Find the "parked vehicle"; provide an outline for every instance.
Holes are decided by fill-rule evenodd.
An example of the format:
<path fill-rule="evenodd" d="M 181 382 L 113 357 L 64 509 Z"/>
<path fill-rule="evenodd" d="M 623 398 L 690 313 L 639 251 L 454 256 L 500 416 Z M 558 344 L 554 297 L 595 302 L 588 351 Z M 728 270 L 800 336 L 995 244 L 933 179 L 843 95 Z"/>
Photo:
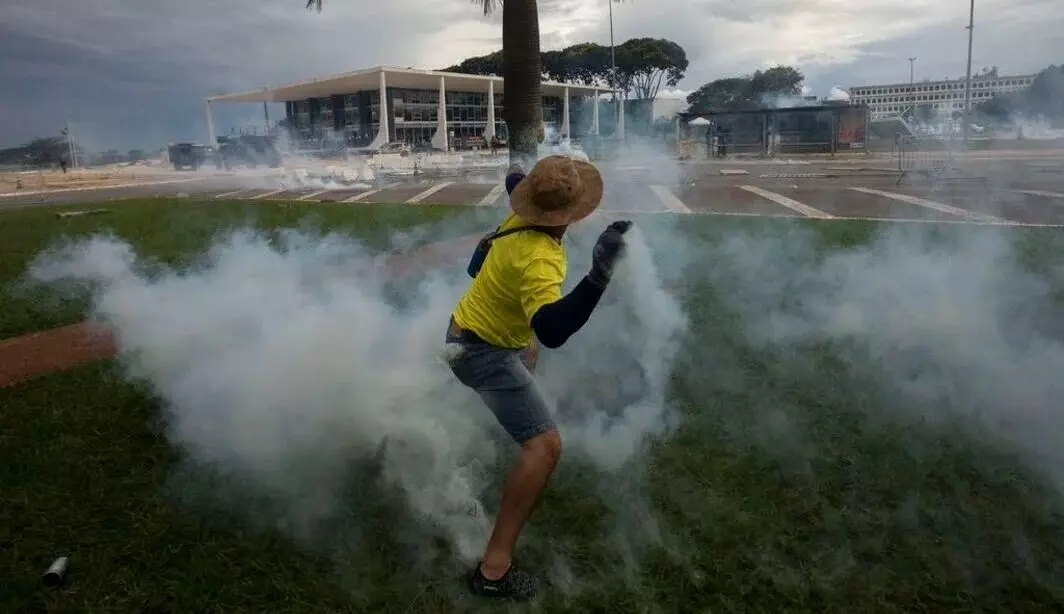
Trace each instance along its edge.
<path fill-rule="evenodd" d="M 229 169 L 241 166 L 252 168 L 263 165 L 273 168 L 281 167 L 281 156 L 276 146 L 276 140 L 273 136 L 251 135 L 225 136 L 218 137 L 218 150 L 215 158 L 217 168 Z"/>
<path fill-rule="evenodd" d="M 168 151 L 169 159 L 174 169 L 179 171 L 187 169 L 194 170 L 198 170 L 208 159 L 211 153 L 208 147 L 204 145 L 192 143 L 177 143 L 169 146 Z"/>

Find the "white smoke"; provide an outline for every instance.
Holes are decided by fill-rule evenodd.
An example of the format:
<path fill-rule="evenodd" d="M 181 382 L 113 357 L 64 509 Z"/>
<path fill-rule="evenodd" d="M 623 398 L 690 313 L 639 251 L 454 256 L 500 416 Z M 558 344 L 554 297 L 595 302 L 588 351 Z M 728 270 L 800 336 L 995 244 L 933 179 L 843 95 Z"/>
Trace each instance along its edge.
<path fill-rule="evenodd" d="M 829 101 L 850 101 L 850 95 L 848 91 L 838 86 L 832 86 L 826 99 Z"/>
<path fill-rule="evenodd" d="M 898 413 L 894 416 L 875 416 L 942 424 L 957 422 L 974 430 L 982 429 L 1024 453 L 1032 465 L 1064 485 L 1059 438 L 1064 426 L 1057 409 L 1064 387 L 1058 374 L 1064 367 L 1064 348 L 1056 321 L 1054 293 L 1062 278 L 1059 266 L 1050 266 L 1048 274 L 1032 272 L 1022 261 L 1022 235 L 1000 228 L 896 226 L 874 237 L 868 245 L 821 254 L 814 238 L 800 231 L 771 237 L 739 232 L 725 238 L 703 256 L 715 265 L 707 273 L 722 303 L 742 316 L 746 340 L 755 348 L 792 355 L 828 352 L 846 365 L 847 373 L 868 384 L 861 394 L 882 402 L 873 406 Z"/>
<path fill-rule="evenodd" d="M 275 245 L 262 235 L 246 229 L 219 238 L 203 258 L 178 268 L 157 266 L 138 258 L 128 243 L 101 235 L 68 243 L 40 255 L 30 269 L 32 279 L 59 287 L 82 287 L 92 291 L 92 317 L 113 330 L 127 377 L 147 383 L 163 404 L 167 438 L 183 452 L 187 468 L 209 467 L 252 493 L 281 503 L 270 522 L 309 546 L 329 541 L 328 523 L 350 514 L 357 520 L 367 501 L 351 500 L 347 487 L 358 463 L 380 462 L 377 486 L 402 495 L 414 527 L 445 536 L 455 557 L 467 562 L 481 554 L 490 528 L 484 497 L 494 506 L 500 493 L 485 490 L 509 458 L 497 458 L 498 443 L 506 437 L 476 395 L 457 382 L 439 356 L 450 311 L 469 281 L 462 271 L 435 272 L 406 285 L 394 283 L 391 272 L 368 249 L 341 235 L 311 236 L 287 230 Z M 543 386 L 550 396 L 573 401 L 560 415 L 568 450 L 606 471 L 617 471 L 639 454 L 645 442 L 666 432 L 676 418 L 664 405 L 666 383 L 685 318 L 663 289 L 644 239 L 637 230 L 631 234 L 631 254 L 586 329 L 576 334 L 570 346 L 544 358 Z M 607 380 L 635 369 L 643 374 L 642 386 L 622 398 L 608 395 Z M 587 252 L 603 224 L 589 222 L 574 228 L 571 251 Z M 571 266 L 572 284 L 583 275 L 588 264 L 576 255 Z"/>

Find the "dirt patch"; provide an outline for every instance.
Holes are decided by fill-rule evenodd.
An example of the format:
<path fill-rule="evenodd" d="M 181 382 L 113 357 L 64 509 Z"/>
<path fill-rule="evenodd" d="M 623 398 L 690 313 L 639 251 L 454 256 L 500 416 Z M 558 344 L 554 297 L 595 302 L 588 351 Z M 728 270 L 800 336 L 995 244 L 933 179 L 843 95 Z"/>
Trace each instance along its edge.
<path fill-rule="evenodd" d="M 55 190 L 91 187 L 105 187 L 152 180 L 184 178 L 162 168 L 137 166 L 110 170 L 72 170 L 67 173 L 55 170 L 28 172 L 0 173 L 0 194 L 7 194 L 28 191 Z"/>
<path fill-rule="evenodd" d="M 37 376 L 71 368 L 115 355 L 116 349 L 113 338 L 109 331 L 83 322 L 51 330 L 25 335 L 0 342 L 0 387 L 7 387 Z"/>
<path fill-rule="evenodd" d="M 0 341 L 0 388 L 14 385 L 31 378 L 73 368 L 91 362 L 115 356 L 118 348 L 110 331 L 87 322 L 83 322 L 54 329 L 25 335 Z M 471 235 L 427 245 L 410 253 L 390 256 L 384 265 L 392 275 L 399 276 L 411 274 L 466 257 L 481 235 Z"/>

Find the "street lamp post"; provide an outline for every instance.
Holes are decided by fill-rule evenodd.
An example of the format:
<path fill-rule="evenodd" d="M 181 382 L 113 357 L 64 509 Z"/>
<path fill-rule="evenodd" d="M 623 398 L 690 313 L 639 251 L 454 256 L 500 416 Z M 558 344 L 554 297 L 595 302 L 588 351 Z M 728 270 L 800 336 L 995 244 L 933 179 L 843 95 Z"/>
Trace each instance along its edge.
<path fill-rule="evenodd" d="M 910 104 L 910 113 L 914 110 L 915 105 L 914 80 L 914 64 L 917 58 L 915 57 L 908 58 L 910 65 L 910 88 L 909 92 Z M 910 119 L 912 117 L 910 114 Z"/>
<path fill-rule="evenodd" d="M 967 27 L 969 36 L 968 39 L 967 64 L 965 85 L 962 132 L 965 149 L 967 149 L 969 141 L 970 109 L 971 73 L 974 24 L 974 6 L 975 0 L 970 0 L 970 19 Z"/>

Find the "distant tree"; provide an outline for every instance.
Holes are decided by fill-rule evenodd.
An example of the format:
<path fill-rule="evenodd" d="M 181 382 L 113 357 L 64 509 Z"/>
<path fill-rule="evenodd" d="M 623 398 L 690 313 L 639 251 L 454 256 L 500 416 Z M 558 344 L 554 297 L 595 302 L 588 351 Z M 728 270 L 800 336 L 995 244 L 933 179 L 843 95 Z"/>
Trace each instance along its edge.
<path fill-rule="evenodd" d="M 16 147 L 0 150 L 0 164 L 9 165 L 23 165 L 33 167 L 52 166 L 57 164 L 68 157 L 68 145 L 66 139 L 62 136 L 37 138 L 25 144 Z"/>
<path fill-rule="evenodd" d="M 763 71 L 759 70 L 751 75 L 718 79 L 702 86 L 686 98 L 693 111 L 720 111 L 765 108 L 767 99 L 776 96 L 796 96 L 800 94 L 804 76 L 795 68 L 787 66 L 777 66 Z"/>
<path fill-rule="evenodd" d="M 750 96 L 750 79 L 746 77 L 731 77 L 720 79 L 707 83 L 688 95 L 687 100 L 692 111 L 729 110 L 736 110 L 751 107 L 752 103 Z"/>
<path fill-rule="evenodd" d="M 609 47 L 592 43 L 580 43 L 566 48 L 558 52 L 547 52 L 560 54 L 565 60 L 559 63 L 566 71 L 551 75 L 552 79 L 564 82 L 575 83 L 591 86 L 605 86 L 609 85 L 610 61 L 611 56 Z"/>
<path fill-rule="evenodd" d="M 1029 87 L 1023 90 L 1007 94 L 999 94 L 974 106 L 973 111 L 977 116 L 1001 123 L 1005 123 L 1018 116 L 1038 118 L 1056 122 L 1064 121 L 1064 66 L 1051 65 L 1037 74 Z"/>
<path fill-rule="evenodd" d="M 1030 114 L 1050 119 L 1064 119 L 1064 65 L 1060 66 L 1053 65 L 1041 71 L 1033 80 L 1031 84 L 1024 93 L 1023 102 L 1024 110 Z"/>
<path fill-rule="evenodd" d="M 500 50 L 490 54 L 469 58 L 456 65 L 443 69 L 444 71 L 468 74 L 492 76 L 498 76 L 503 74 L 503 52 Z"/>
<path fill-rule="evenodd" d="M 776 66 L 763 71 L 758 70 L 750 78 L 750 87 L 752 95 L 756 96 L 767 95 L 789 95 L 796 96 L 800 94 L 804 78 L 803 74 L 795 68 L 788 66 Z"/>
<path fill-rule="evenodd" d="M 973 107 L 973 113 L 978 121 L 982 123 L 997 124 L 1001 124 L 1008 123 L 1016 107 L 1016 102 L 1013 96 L 999 94 Z"/>
<path fill-rule="evenodd" d="M 632 94 L 641 99 L 654 99 L 662 85 L 675 86 L 683 77 L 688 66 L 685 50 L 674 42 L 664 39 L 639 38 L 627 41 L 616 47 L 617 79 L 611 80 L 611 53 L 609 47 L 591 43 L 581 43 L 558 50 L 541 53 L 541 68 L 544 78 L 553 81 L 603 87 L 616 87 L 623 92 Z M 500 51 L 491 54 L 470 58 L 443 70 L 468 74 L 497 75 L 502 62 Z"/>
<path fill-rule="evenodd" d="M 935 115 L 934 104 L 920 104 L 913 108 L 912 114 L 914 119 L 919 122 L 926 124 L 931 123 Z"/>
<path fill-rule="evenodd" d="M 684 76 L 689 64 L 685 50 L 675 42 L 665 39 L 638 38 L 629 40 L 617 48 L 617 68 L 619 88 L 626 93 L 630 92 L 635 98 L 651 100 L 655 99 L 663 83 L 671 87 L 676 86 Z"/>

